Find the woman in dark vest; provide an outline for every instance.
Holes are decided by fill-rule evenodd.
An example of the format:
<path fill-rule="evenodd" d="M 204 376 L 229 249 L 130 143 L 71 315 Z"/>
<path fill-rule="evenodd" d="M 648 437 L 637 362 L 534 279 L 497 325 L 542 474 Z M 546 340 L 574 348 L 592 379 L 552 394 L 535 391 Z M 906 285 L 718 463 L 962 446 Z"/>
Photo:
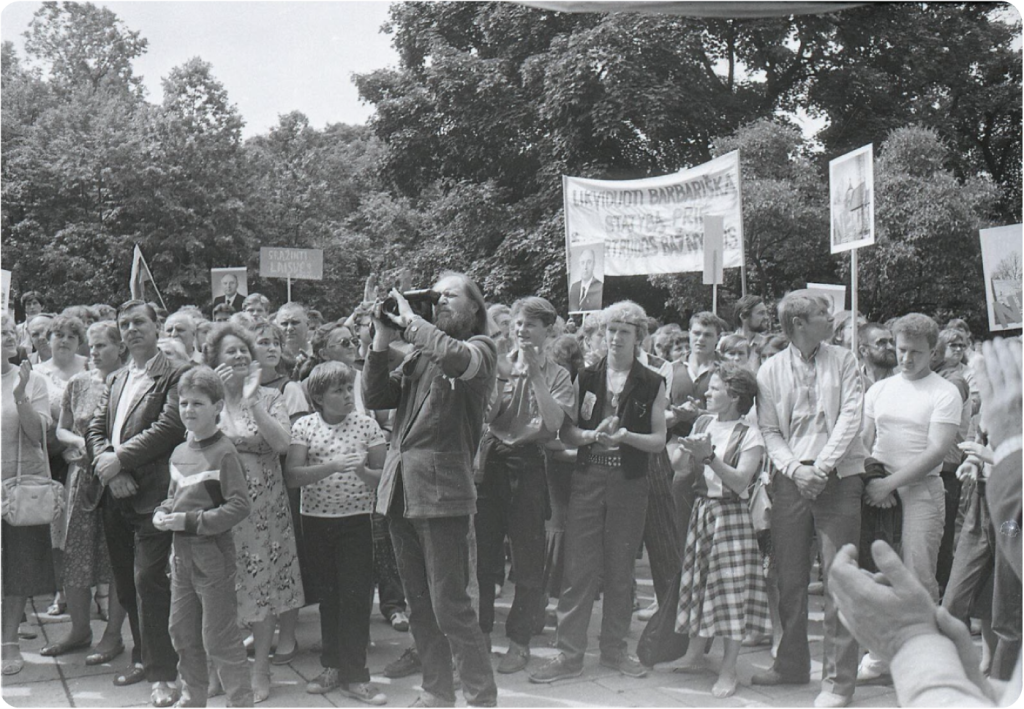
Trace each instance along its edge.
<path fill-rule="evenodd" d="M 648 497 L 647 473 L 650 456 L 664 449 L 666 397 L 664 379 L 636 359 L 640 344 L 647 335 L 647 317 L 642 307 L 624 300 L 602 311 L 608 354 L 579 374 L 575 422 L 567 421 L 561 432 L 562 441 L 580 449 L 573 477 L 566 532 L 563 589 L 559 600 L 557 644 L 562 653 L 531 675 L 531 681 L 545 683 L 581 675 L 587 640 L 587 630 L 598 585 L 603 581 L 604 598 L 601 637 L 601 663 L 631 677 L 643 677 L 647 671 L 627 649 L 625 639 L 632 617 L 632 587 L 635 555 L 643 534 Z"/>

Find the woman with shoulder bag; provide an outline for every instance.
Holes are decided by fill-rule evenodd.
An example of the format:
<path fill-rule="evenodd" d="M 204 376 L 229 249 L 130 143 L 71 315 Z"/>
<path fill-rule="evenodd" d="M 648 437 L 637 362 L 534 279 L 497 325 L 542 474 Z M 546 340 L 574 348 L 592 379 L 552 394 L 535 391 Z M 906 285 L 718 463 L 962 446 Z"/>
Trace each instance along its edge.
<path fill-rule="evenodd" d="M 2 355 L 0 359 L 0 372 L 2 378 L 2 478 L 6 484 L 8 479 L 28 475 L 50 477 L 43 444 L 50 418 L 48 392 L 45 380 L 33 371 L 27 359 L 18 368 L 9 361 L 17 354 L 18 345 L 15 324 L 5 313 L 2 317 Z M 28 597 L 51 593 L 56 586 L 52 559 L 49 522 L 28 526 L 15 526 L 7 522 L 12 510 L 11 489 L 5 484 L 2 489 L 2 509 L 3 515 L 0 556 L 2 563 L 2 673 L 7 676 L 20 672 L 24 665 L 19 644 L 18 628 Z"/>
<path fill-rule="evenodd" d="M 90 646 L 92 636 L 90 626 L 90 590 L 92 586 L 113 582 L 98 504 L 102 489 L 90 466 L 85 440 L 86 430 L 104 392 L 108 377 L 121 367 L 125 351 L 116 322 L 102 321 L 90 325 L 86 334 L 92 369 L 75 374 L 67 383 L 62 399 L 56 436 L 65 446 L 64 457 L 70 463 L 67 482 L 68 498 L 65 535 L 64 589 L 72 625 L 65 637 L 39 651 L 42 656 L 57 656 Z M 117 600 L 116 593 L 108 593 L 108 622 L 102 639 L 85 660 L 87 666 L 109 662 L 125 651 L 121 633 L 126 612 Z M 141 663 L 141 644 L 136 637 L 134 660 Z"/>
<path fill-rule="evenodd" d="M 759 470 L 764 447 L 760 433 L 740 420 L 750 410 L 757 392 L 757 383 L 753 373 L 736 364 L 725 363 L 711 376 L 707 396 L 707 409 L 712 416 L 698 418 L 689 437 L 679 439 L 679 444 L 700 466 L 695 478 L 696 498 L 689 522 L 680 589 L 676 632 L 689 634 L 691 642 L 677 671 L 691 673 L 707 671 L 704 656 L 705 642 L 693 642 L 697 638 L 724 637 L 725 651 L 718 678 L 712 689 L 713 697 L 724 698 L 734 694 L 737 686 L 736 663 L 743 638 L 749 631 L 767 634 L 769 622 L 768 602 L 759 549 L 748 509 L 748 487 Z"/>

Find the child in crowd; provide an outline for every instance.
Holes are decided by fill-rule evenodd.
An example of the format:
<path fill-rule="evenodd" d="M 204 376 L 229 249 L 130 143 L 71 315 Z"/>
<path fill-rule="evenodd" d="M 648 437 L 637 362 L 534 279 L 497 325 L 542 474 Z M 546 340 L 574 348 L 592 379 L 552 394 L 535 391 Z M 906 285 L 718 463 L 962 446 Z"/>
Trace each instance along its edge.
<path fill-rule="evenodd" d="M 211 661 L 228 696 L 228 707 L 254 706 L 247 657 L 237 619 L 235 583 L 236 555 L 231 529 L 249 514 L 250 503 L 241 462 L 234 446 L 218 428 L 217 419 L 224 406 L 224 386 L 219 376 L 206 366 L 186 371 L 179 383 L 179 411 L 189 438 L 175 449 L 170 458 L 171 479 L 168 497 L 154 512 L 153 523 L 158 530 L 173 531 L 170 637 L 179 657 L 178 671 L 183 683 L 183 695 L 177 706 L 206 707 L 208 681 L 207 656 Z"/>
<path fill-rule="evenodd" d="M 335 689 L 350 697 L 368 704 L 383 705 L 388 699 L 370 680 L 366 659 L 373 599 L 373 546 L 371 516 L 375 502 L 375 493 L 386 455 L 386 443 L 380 427 L 372 417 L 355 412 L 354 370 L 344 362 L 328 361 L 314 367 L 305 383 L 317 413 L 299 418 L 292 427 L 292 437 L 286 464 L 286 479 L 290 487 L 302 487 L 301 505 L 302 525 L 311 557 L 317 560 L 315 575 L 320 603 L 323 673 L 307 684 L 307 693 L 322 694 Z"/>

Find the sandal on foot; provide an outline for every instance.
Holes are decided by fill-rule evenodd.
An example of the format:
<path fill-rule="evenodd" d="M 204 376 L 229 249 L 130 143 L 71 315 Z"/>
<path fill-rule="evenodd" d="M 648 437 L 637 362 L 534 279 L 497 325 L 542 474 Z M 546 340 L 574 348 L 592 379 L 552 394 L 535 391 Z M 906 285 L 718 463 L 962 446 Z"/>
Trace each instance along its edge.
<path fill-rule="evenodd" d="M 145 671 L 142 663 L 129 665 L 121 674 L 115 676 L 113 680 L 114 685 L 120 687 L 128 686 L 136 684 L 145 680 Z"/>
<path fill-rule="evenodd" d="M 108 663 L 125 652 L 125 647 L 123 643 L 119 642 L 117 646 L 107 651 L 99 651 L 88 654 L 85 659 L 85 664 L 89 666 L 99 665 Z"/>
<path fill-rule="evenodd" d="M 80 640 L 62 640 L 46 646 L 40 650 L 40 655 L 47 657 L 55 657 L 79 650 L 88 649 L 92 643 L 92 638 L 91 633 Z"/>
<path fill-rule="evenodd" d="M 18 674 L 24 668 L 24 659 L 21 654 L 19 643 L 15 642 L 2 643 L 3 653 L 13 652 L 15 656 L 3 658 L 0 670 L 4 676 Z M 13 651 L 9 649 L 13 647 Z"/>
<path fill-rule="evenodd" d="M 52 617 L 60 616 L 66 614 L 67 606 L 66 602 L 60 600 L 56 600 L 46 609 L 46 615 Z"/>
<path fill-rule="evenodd" d="M 151 702 L 153 706 L 159 708 L 170 707 L 178 702 L 181 697 L 181 691 L 175 686 L 171 686 L 164 682 L 158 682 L 154 684 L 151 694 Z"/>

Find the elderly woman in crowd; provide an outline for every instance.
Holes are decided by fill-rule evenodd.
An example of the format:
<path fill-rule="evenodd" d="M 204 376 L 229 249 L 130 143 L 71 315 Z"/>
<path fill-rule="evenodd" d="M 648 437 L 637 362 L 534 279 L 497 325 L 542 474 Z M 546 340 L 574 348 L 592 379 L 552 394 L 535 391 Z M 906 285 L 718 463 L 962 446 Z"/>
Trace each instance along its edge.
<path fill-rule="evenodd" d="M 2 478 L 6 480 L 19 474 L 49 476 L 49 471 L 43 446 L 50 421 L 49 399 L 45 380 L 33 371 L 29 361 L 23 361 L 20 366 L 14 366 L 9 360 L 17 355 L 18 343 L 14 321 L 5 313 L 2 317 L 2 355 L 0 359 L 0 374 L 2 378 L 2 398 L 0 408 L 2 416 Z M 2 565 L 2 628 L 2 674 L 7 675 L 19 673 L 24 665 L 19 645 L 18 628 L 28 596 L 51 593 L 55 586 L 49 525 L 11 526 L 5 519 L 2 523 L 0 558 Z M 5 517 L 9 501 L 4 490 L 1 500 Z"/>
<path fill-rule="evenodd" d="M 109 557 L 98 509 L 99 491 L 90 484 L 94 479 L 90 469 L 85 439 L 86 431 L 106 386 L 107 378 L 121 367 L 125 350 L 116 323 L 101 320 L 88 328 L 87 337 L 92 368 L 78 373 L 69 380 L 63 394 L 56 436 L 65 447 L 64 458 L 70 462 L 66 487 L 68 491 L 63 577 L 64 591 L 72 623 L 66 637 L 40 650 L 43 656 L 56 656 L 89 646 L 92 639 L 90 624 L 90 587 L 112 581 Z M 108 623 L 102 639 L 86 660 L 87 666 L 109 662 L 124 652 L 121 631 L 126 613 L 112 592 L 108 601 Z M 133 650 L 134 662 L 141 662 L 141 642 L 136 637 Z"/>
<path fill-rule="evenodd" d="M 204 350 L 204 361 L 224 379 L 226 393 L 225 406 L 218 425 L 234 444 L 241 458 L 246 476 L 251 504 L 251 514 L 233 529 L 238 562 L 238 609 L 240 621 L 251 626 L 255 645 L 255 661 L 252 681 L 255 701 L 266 701 L 270 692 L 270 652 L 277 616 L 301 608 L 304 601 L 294 530 L 279 457 L 289 451 L 290 425 L 284 399 L 278 391 L 260 385 L 261 365 L 256 362 L 257 350 L 252 334 L 232 323 L 221 323 L 212 330 Z"/>

